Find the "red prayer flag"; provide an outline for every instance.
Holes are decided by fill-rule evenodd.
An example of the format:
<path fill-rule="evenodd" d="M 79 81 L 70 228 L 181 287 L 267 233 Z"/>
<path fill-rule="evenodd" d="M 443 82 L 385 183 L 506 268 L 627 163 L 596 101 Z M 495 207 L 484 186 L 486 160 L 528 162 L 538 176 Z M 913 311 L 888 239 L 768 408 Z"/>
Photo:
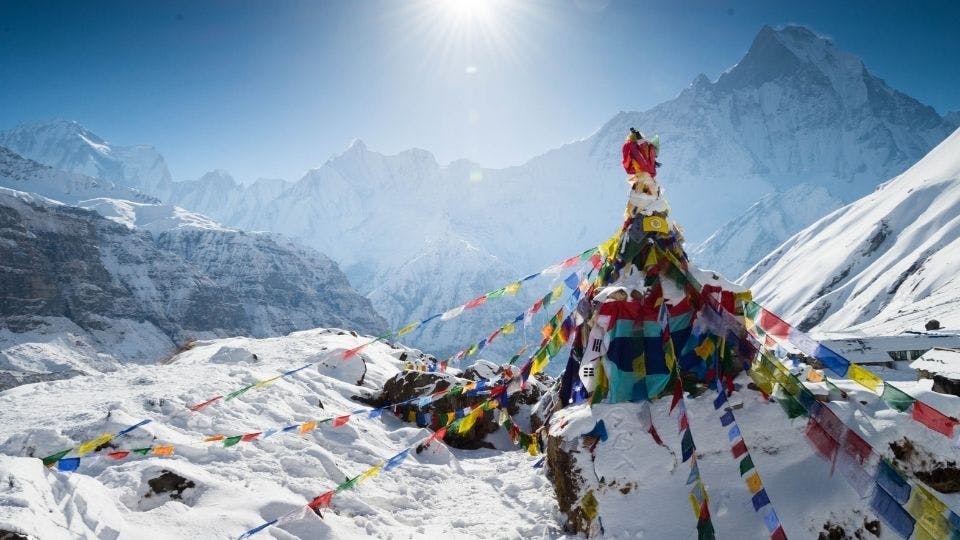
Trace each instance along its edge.
<path fill-rule="evenodd" d="M 110 458 L 117 460 L 122 459 L 128 456 L 130 452 L 126 451 L 114 451 L 116 452 L 111 452 L 106 455 Z"/>
<path fill-rule="evenodd" d="M 333 427 L 338 427 L 347 423 L 350 418 L 350 415 L 345 415 L 337 417 L 336 417 L 333 422 Z"/>
<path fill-rule="evenodd" d="M 671 403 L 668 414 L 673 412 L 672 411 L 682 399 L 683 392 L 681 380 L 680 382 L 679 376 L 675 383 L 674 388 L 673 395 Z"/>
<path fill-rule="evenodd" d="M 543 302 L 542 298 L 538 300 L 537 300 L 534 305 L 530 308 L 529 312 L 530 314 L 534 314 L 538 312 L 541 308 L 543 306 Z"/>
<path fill-rule="evenodd" d="M 480 305 L 484 303 L 487 299 L 487 295 L 485 294 L 481 296 L 470 301 L 464 305 L 464 309 L 471 309 Z"/>
<path fill-rule="evenodd" d="M 771 312 L 761 307 L 760 314 L 760 319 L 759 323 L 761 328 L 767 333 L 777 338 L 782 339 L 788 338 L 790 331 L 790 325 Z"/>
<path fill-rule="evenodd" d="M 348 359 L 356 355 L 359 351 L 363 349 L 365 345 L 361 345 L 345 351 L 342 356 L 344 360 Z"/>
<path fill-rule="evenodd" d="M 214 402 L 222 398 L 222 395 L 218 395 L 214 397 L 209 399 L 208 400 L 190 407 L 190 409 L 193 413 L 199 411 L 208 406 Z"/>
<path fill-rule="evenodd" d="M 732 447 L 731 451 L 735 459 L 739 459 L 742 455 L 747 453 L 747 448 L 745 443 L 742 438 Z"/>
<path fill-rule="evenodd" d="M 678 433 L 681 433 L 688 429 L 689 429 L 688 418 L 685 412 L 681 414 L 679 420 L 679 424 Z"/>
<path fill-rule="evenodd" d="M 442 440 L 445 436 L 447 431 L 447 427 L 446 426 L 441 428 L 434 432 L 432 436 L 430 437 L 430 441 L 435 440 Z"/>
<path fill-rule="evenodd" d="M 839 443 L 833 439 L 823 427 L 815 421 L 812 417 L 808 423 L 805 432 L 806 437 L 814 447 L 816 453 L 826 460 L 833 463 Z"/>
<path fill-rule="evenodd" d="M 244 442 L 248 442 L 252 440 L 257 438 L 261 433 L 262 432 L 256 432 L 252 433 L 245 434 L 241 437 L 241 441 Z"/>
<path fill-rule="evenodd" d="M 655 428 L 655 427 L 651 426 L 648 432 L 652 437 L 657 444 L 662 446 L 663 442 Z"/>
<path fill-rule="evenodd" d="M 328 507 L 332 499 L 334 494 L 334 490 L 331 490 L 318 496 L 311 501 L 308 505 L 309 508 L 316 510 L 323 507 Z"/>
<path fill-rule="evenodd" d="M 959 423 L 957 419 L 947 416 L 930 406 L 918 400 L 913 403 L 912 415 L 913 419 L 923 424 L 929 428 L 946 436 L 952 439 L 954 432 L 954 427 Z"/>
<path fill-rule="evenodd" d="M 771 540 L 787 540 L 787 537 L 781 525 L 771 535 Z"/>
<path fill-rule="evenodd" d="M 589 260 L 589 261 L 594 268 L 595 269 L 599 269 L 601 265 L 602 259 L 601 261 L 601 256 L 599 253 L 595 253 Z"/>
<path fill-rule="evenodd" d="M 699 520 L 705 521 L 710 519 L 710 514 L 706 498 L 705 498 L 701 504 Z"/>
<path fill-rule="evenodd" d="M 844 450 L 848 455 L 856 457 L 861 465 L 869 458 L 872 451 L 870 445 L 861 437 L 852 430 L 846 430 L 844 437 Z"/>
<path fill-rule="evenodd" d="M 581 256 L 577 255 L 566 260 L 561 263 L 561 268 L 568 268 L 577 264 L 580 260 L 580 257 Z"/>

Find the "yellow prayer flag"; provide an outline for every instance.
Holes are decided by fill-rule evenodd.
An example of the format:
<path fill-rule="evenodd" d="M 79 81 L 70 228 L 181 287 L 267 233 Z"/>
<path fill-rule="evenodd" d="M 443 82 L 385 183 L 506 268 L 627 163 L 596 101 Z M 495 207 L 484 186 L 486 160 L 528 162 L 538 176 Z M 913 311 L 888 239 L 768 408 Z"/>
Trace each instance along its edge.
<path fill-rule="evenodd" d="M 562 283 L 554 287 L 552 291 L 552 301 L 558 301 L 563 294 L 564 290 L 564 284 Z"/>
<path fill-rule="evenodd" d="M 712 339 L 706 338 L 701 344 L 694 348 L 694 350 L 698 356 L 702 359 L 706 359 L 710 357 L 713 353 L 715 351 L 715 347 Z"/>
<path fill-rule="evenodd" d="M 646 260 L 644 264 L 644 271 L 656 265 L 658 261 L 655 249 L 650 249 L 647 256 Z"/>
<path fill-rule="evenodd" d="M 255 388 L 261 388 L 270 384 L 274 382 L 282 377 L 282 375 L 278 375 L 269 379 L 267 379 L 260 381 L 255 384 Z"/>
<path fill-rule="evenodd" d="M 738 293 L 734 293 L 734 297 L 735 301 L 740 301 L 746 303 L 751 302 L 753 298 L 750 290 Z"/>
<path fill-rule="evenodd" d="M 360 474 L 357 480 L 359 482 L 376 475 L 380 472 L 383 466 L 383 461 L 375 466 Z"/>
<path fill-rule="evenodd" d="M 401 329 L 396 333 L 398 337 L 402 336 L 410 332 L 419 326 L 419 322 L 409 324 Z"/>
<path fill-rule="evenodd" d="M 172 455 L 174 452 L 174 446 L 157 446 L 152 449 L 152 454 L 157 455 Z"/>
<path fill-rule="evenodd" d="M 466 356 L 471 356 L 477 353 L 479 349 L 477 345 L 473 343 L 467 351 Z"/>
<path fill-rule="evenodd" d="M 755 470 L 751 475 L 746 478 L 746 483 L 751 494 L 755 494 L 762 489 L 762 483 L 758 473 Z"/>
<path fill-rule="evenodd" d="M 617 254 L 619 246 L 621 234 L 619 232 L 613 236 L 598 247 L 599 252 L 607 259 L 613 259 Z"/>
<path fill-rule="evenodd" d="M 211 442 L 224 440 L 225 436 L 221 434 L 210 436 L 209 436 L 204 439 L 203 442 Z"/>
<path fill-rule="evenodd" d="M 656 216 L 648 216 L 643 218 L 642 226 L 645 232 L 657 232 L 666 234 L 669 233 L 669 225 L 667 221 L 664 217 Z"/>
<path fill-rule="evenodd" d="M 316 428 L 318 422 L 314 421 L 309 421 L 304 423 L 300 426 L 299 431 L 302 435 L 309 432 Z"/>
<path fill-rule="evenodd" d="M 113 438 L 113 434 L 104 434 L 93 440 L 81 444 L 77 449 L 77 453 L 81 456 L 107 443 Z"/>
<path fill-rule="evenodd" d="M 516 282 L 506 286 L 505 289 L 506 293 L 510 295 L 516 295 L 521 287 L 521 282 Z"/>
<path fill-rule="evenodd" d="M 700 505 L 697 500 L 693 493 L 689 493 L 689 501 L 691 505 L 694 516 L 698 518 L 700 517 Z"/>
<path fill-rule="evenodd" d="M 883 382 L 882 379 L 858 364 L 851 364 L 848 371 L 848 378 L 855 381 L 865 387 L 876 393 L 878 390 L 881 383 Z"/>
<path fill-rule="evenodd" d="M 531 375 L 534 375 L 542 371 L 546 366 L 548 362 L 548 358 L 545 350 L 541 348 L 536 354 L 533 359 L 531 370 Z"/>
<path fill-rule="evenodd" d="M 511 322 L 502 328 L 501 333 L 507 335 L 513 334 L 515 331 L 515 323 Z"/>
<path fill-rule="evenodd" d="M 537 441 L 537 437 L 534 433 L 531 437 L 531 441 L 526 450 L 528 451 L 529 455 L 535 457 L 539 455 L 539 450 Z"/>
<path fill-rule="evenodd" d="M 474 409 L 470 413 L 460 420 L 460 423 L 456 427 L 456 432 L 460 434 L 466 433 L 468 431 L 473 427 L 482 411 L 481 409 Z"/>
<path fill-rule="evenodd" d="M 598 502 L 591 489 L 580 501 L 580 506 L 589 519 L 594 519 L 598 514 Z"/>

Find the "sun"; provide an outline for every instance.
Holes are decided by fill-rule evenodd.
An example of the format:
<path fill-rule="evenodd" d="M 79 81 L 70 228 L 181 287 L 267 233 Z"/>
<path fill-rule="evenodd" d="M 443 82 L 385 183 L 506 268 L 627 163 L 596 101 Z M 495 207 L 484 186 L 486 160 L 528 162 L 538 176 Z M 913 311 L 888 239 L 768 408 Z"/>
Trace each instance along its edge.
<path fill-rule="evenodd" d="M 500 7 L 502 9 L 503 0 L 434 0 L 436 9 L 453 24 L 480 25 L 494 24 Z"/>

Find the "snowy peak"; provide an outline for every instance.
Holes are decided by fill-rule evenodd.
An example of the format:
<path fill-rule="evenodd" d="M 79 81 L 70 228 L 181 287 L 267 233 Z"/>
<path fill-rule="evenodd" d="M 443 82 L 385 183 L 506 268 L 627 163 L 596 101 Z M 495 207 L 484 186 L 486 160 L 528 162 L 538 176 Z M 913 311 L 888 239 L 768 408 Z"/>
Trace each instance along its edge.
<path fill-rule="evenodd" d="M 111 144 L 74 121 L 56 120 L 21 125 L 7 131 L 0 131 L 0 144 L 16 152 L 22 156 L 63 171 L 82 174 L 136 189 L 157 197 L 166 198 L 169 194 L 171 178 L 163 158 L 153 147 L 145 145 L 119 146 Z"/>

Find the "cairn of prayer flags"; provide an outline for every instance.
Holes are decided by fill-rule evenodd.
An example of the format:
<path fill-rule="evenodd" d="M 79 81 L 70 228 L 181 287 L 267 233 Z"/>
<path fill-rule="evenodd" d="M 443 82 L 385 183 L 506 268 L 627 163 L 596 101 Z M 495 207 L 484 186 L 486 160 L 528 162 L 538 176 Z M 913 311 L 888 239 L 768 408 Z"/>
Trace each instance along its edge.
<path fill-rule="evenodd" d="M 731 452 L 733 459 L 738 461 L 739 472 L 745 483 L 751 495 L 751 501 L 755 512 L 761 515 L 772 540 L 786 540 L 787 537 L 778 517 L 774 507 L 764 487 L 758 471 L 753 461 L 740 428 L 737 422 L 732 408 L 723 406 L 727 401 L 727 393 L 719 377 L 715 379 L 718 396 L 714 403 L 715 409 L 724 411 L 720 418 L 721 425 L 728 429 L 728 439 L 731 445 Z"/>
<path fill-rule="evenodd" d="M 564 269 L 573 267 L 582 262 L 588 261 L 597 268 L 601 262 L 597 253 L 600 247 L 593 247 L 582 252 L 561 262 L 547 267 L 540 271 L 493 291 L 488 292 L 461 305 L 441 313 L 435 314 L 423 320 L 410 323 L 396 330 L 385 333 L 368 342 L 344 352 L 343 357 L 348 358 L 356 354 L 366 347 L 372 344 L 392 336 L 400 337 L 427 323 L 438 319 L 444 321 L 455 318 L 467 310 L 473 309 L 483 304 L 490 299 L 500 298 L 505 295 L 516 295 L 523 283 L 543 275 L 558 273 Z"/>
<path fill-rule="evenodd" d="M 960 516 L 920 483 L 910 479 L 877 451 L 855 430 L 847 427 L 828 405 L 819 402 L 802 382 L 766 350 L 753 365 L 749 374 L 764 393 L 775 397 L 789 417 L 808 416 L 808 421 L 804 434 L 816 454 L 831 464 L 831 470 L 837 470 L 861 497 L 871 497 L 871 507 L 886 524 L 904 538 L 960 538 Z"/>
<path fill-rule="evenodd" d="M 901 412 L 910 411 L 911 418 L 932 430 L 952 439 L 956 432 L 956 426 L 960 425 L 960 421 L 915 398 L 859 365 L 851 362 L 758 304 L 751 301 L 745 304 L 744 313 L 748 328 L 753 331 L 762 343 L 767 336 L 776 341 L 790 343 L 806 355 L 816 359 L 838 376 L 852 380 L 876 394 L 889 406 Z"/>

